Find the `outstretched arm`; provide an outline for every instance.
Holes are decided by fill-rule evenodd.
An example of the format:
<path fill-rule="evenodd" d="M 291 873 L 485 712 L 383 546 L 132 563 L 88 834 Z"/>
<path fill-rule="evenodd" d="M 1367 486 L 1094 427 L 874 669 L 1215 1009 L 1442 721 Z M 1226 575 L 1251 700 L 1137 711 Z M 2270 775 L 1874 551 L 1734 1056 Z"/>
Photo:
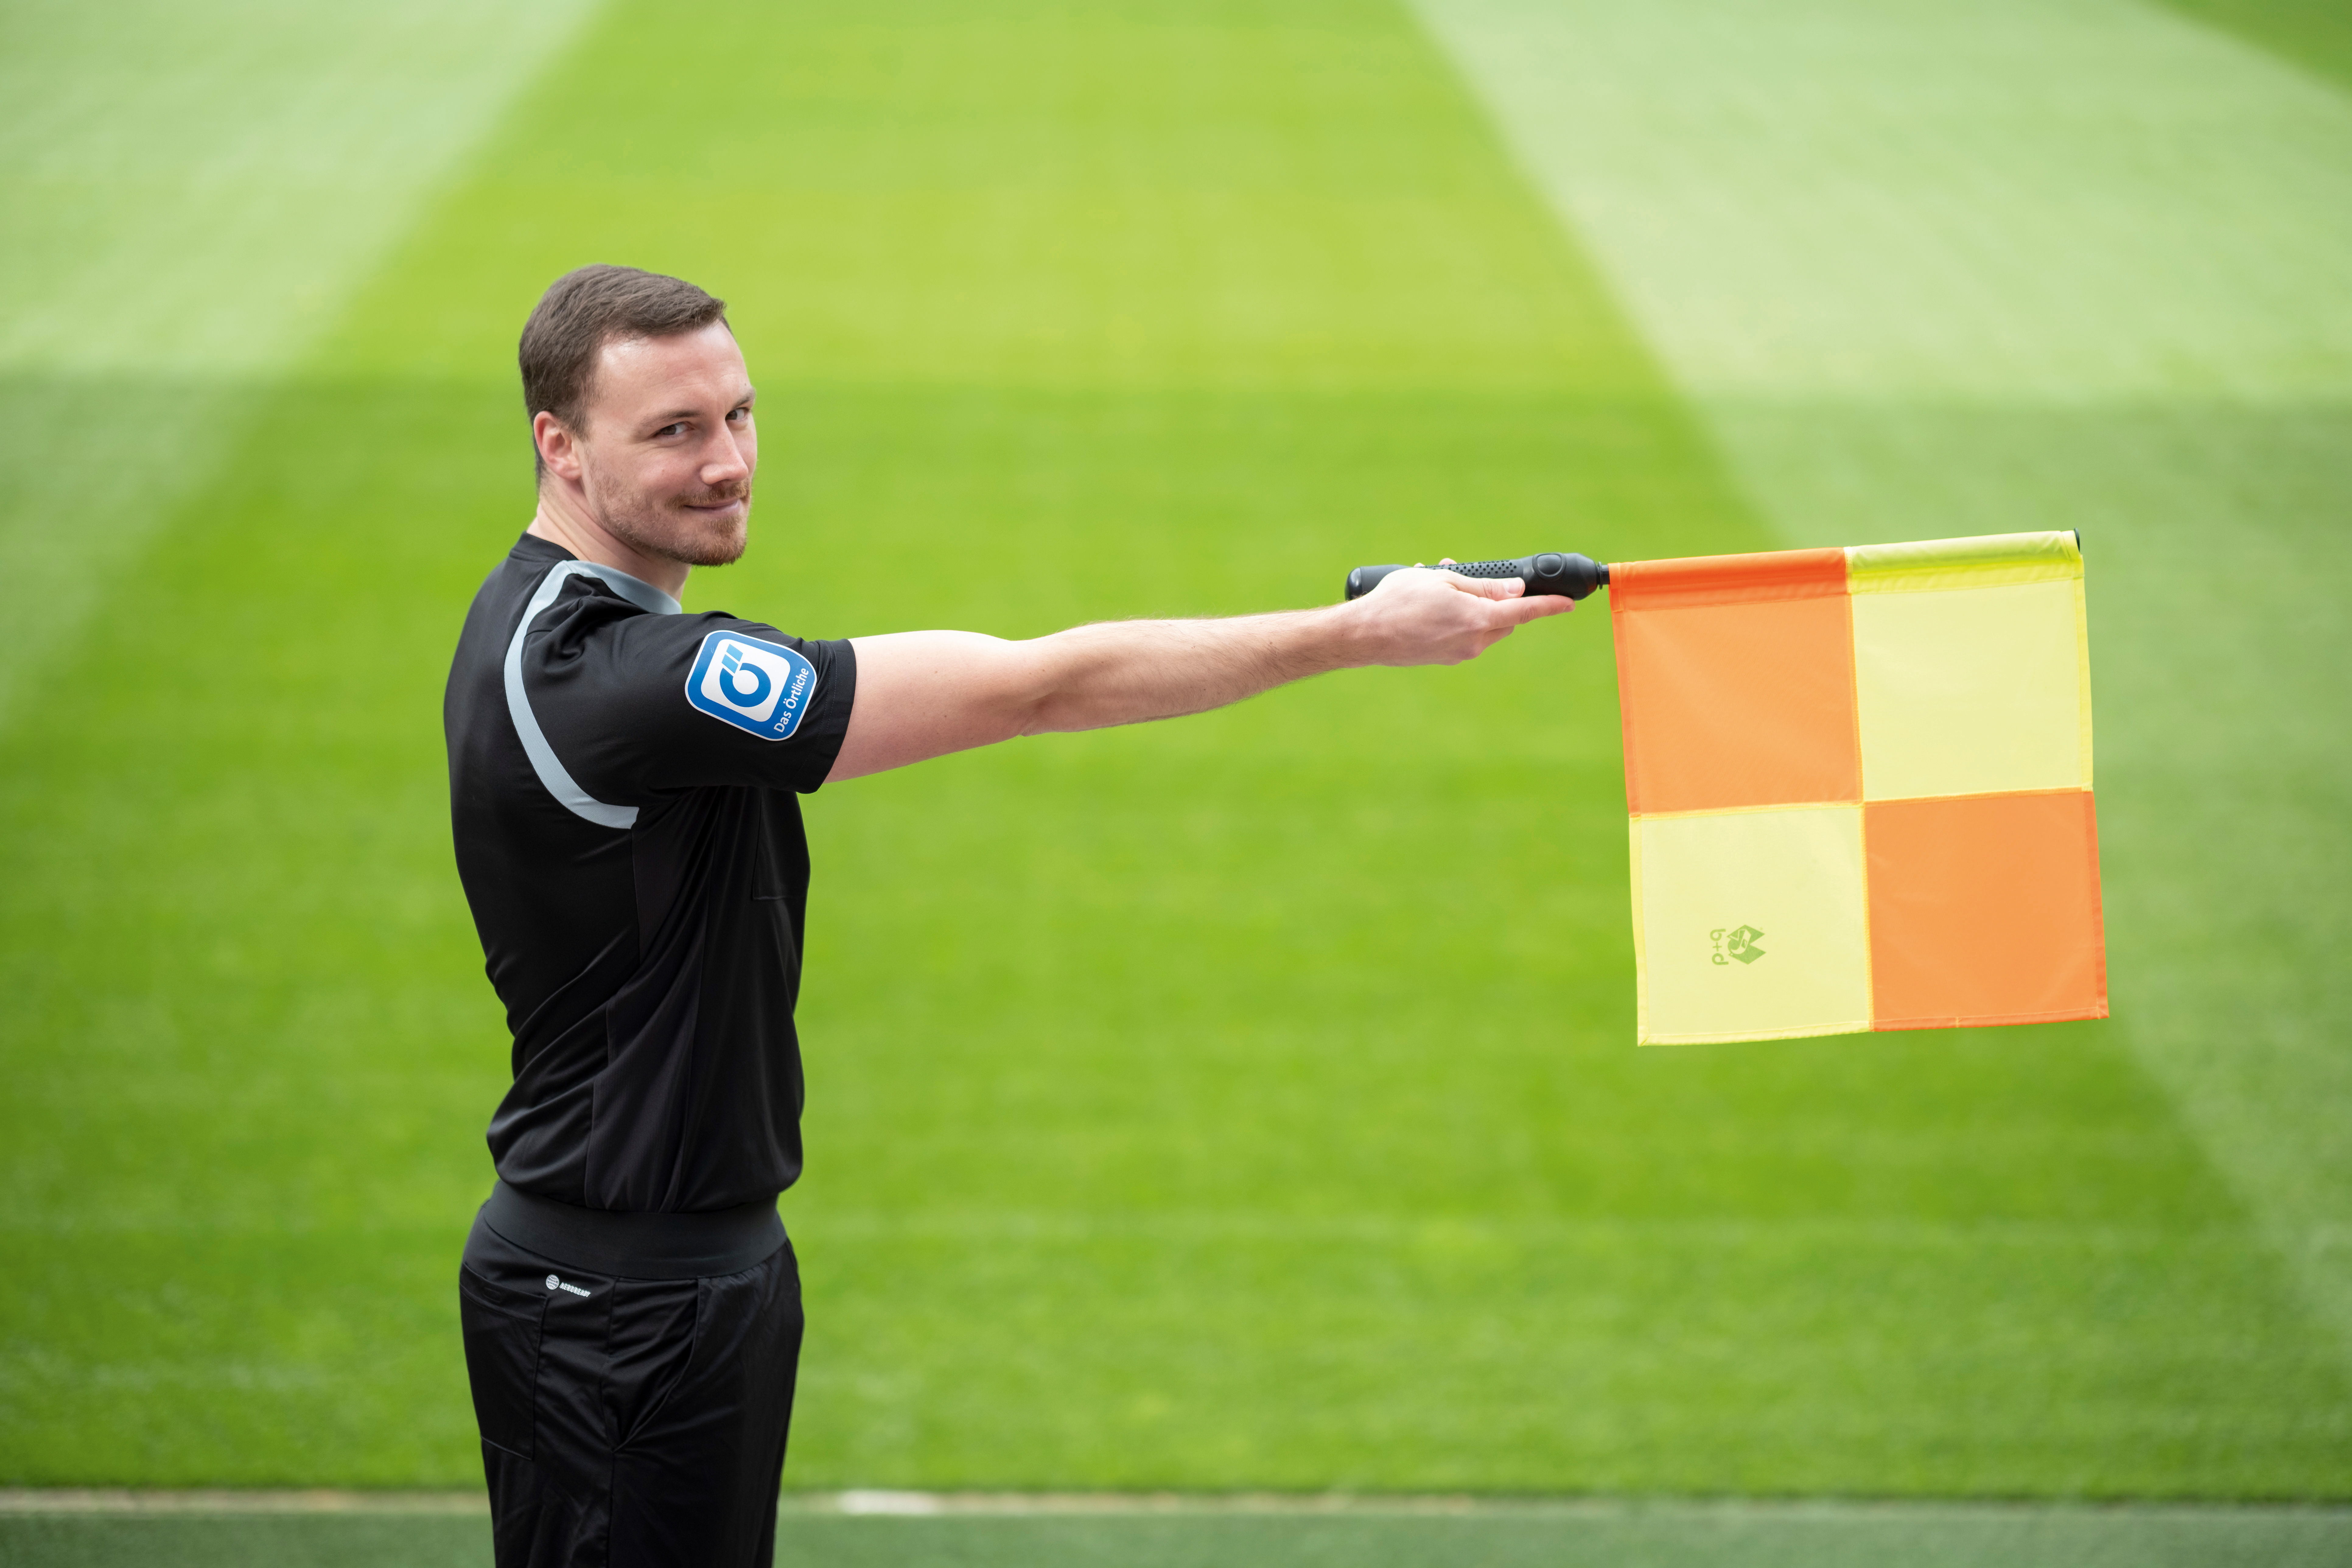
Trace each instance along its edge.
<path fill-rule="evenodd" d="M 1472 658 L 1521 624 L 1573 608 L 1564 596 L 1523 597 L 1518 580 L 1475 580 L 1444 571 L 1395 572 L 1360 600 L 1313 610 L 1221 619 L 1103 623 L 1021 642 L 956 631 L 922 631 L 856 638 L 857 688 L 846 735 L 827 780 L 841 781 L 1026 734 L 1099 728 L 1207 710 L 1328 670 L 1374 665 L 1453 664 Z"/>

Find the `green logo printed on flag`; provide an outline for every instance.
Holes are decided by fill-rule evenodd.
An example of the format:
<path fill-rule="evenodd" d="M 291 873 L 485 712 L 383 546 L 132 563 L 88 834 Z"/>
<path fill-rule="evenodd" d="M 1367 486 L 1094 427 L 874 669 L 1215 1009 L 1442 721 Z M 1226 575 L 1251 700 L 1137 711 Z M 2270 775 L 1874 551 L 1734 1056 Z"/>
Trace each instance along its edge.
<path fill-rule="evenodd" d="M 1753 926 L 1743 925 L 1733 929 L 1717 928 L 1709 931 L 1709 939 L 1713 945 L 1711 963 L 1726 967 L 1733 959 L 1743 964 L 1751 964 L 1767 954 L 1753 943 L 1766 933 Z"/>
<path fill-rule="evenodd" d="M 1610 589 L 1625 748 L 1640 1042 L 1661 1045 L 2100 1017 L 2107 1014 L 2094 800 L 2083 560 L 2072 533 L 2040 533 L 1612 564 Z M 1711 929 L 1702 922 L 1736 910 L 1749 923 Z"/>

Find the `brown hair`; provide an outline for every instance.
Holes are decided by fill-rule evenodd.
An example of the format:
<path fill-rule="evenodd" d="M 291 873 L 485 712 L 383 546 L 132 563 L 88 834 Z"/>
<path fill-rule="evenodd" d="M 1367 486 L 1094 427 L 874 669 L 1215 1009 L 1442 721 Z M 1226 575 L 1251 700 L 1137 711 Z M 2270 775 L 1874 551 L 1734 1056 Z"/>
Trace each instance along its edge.
<path fill-rule="evenodd" d="M 578 268 L 556 280 L 548 289 L 523 327 L 518 355 L 528 418 L 548 411 L 574 432 L 583 431 L 597 357 L 604 344 L 618 340 L 674 337 L 726 321 L 724 301 L 681 279 L 633 268 L 597 264 Z M 545 472 L 534 445 L 536 472 Z"/>

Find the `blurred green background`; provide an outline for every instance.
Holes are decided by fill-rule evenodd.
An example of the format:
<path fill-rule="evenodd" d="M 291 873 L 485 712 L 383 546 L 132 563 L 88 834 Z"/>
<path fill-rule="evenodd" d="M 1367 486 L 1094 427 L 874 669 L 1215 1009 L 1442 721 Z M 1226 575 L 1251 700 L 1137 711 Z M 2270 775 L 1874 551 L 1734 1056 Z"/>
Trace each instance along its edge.
<path fill-rule="evenodd" d="M 1027 637 L 1086 618 L 1228 613 L 1328 601 L 1353 563 L 1579 548 L 1606 560 L 2075 526 L 2088 545 L 2114 1021 L 2087 1026 L 1635 1051 L 1613 666 L 1600 601 L 1457 670 L 1350 673 L 1176 725 L 1018 742 L 814 796 L 806 1180 L 785 1197 L 812 1319 L 787 1485 L 2318 1500 L 2352 1498 L 2352 23 L 2314 2 L 1438 0 L 880 0 L 706 14 L 642 4 L 66 5 L 0 8 L 0 531 L 11 628 L 0 649 L 0 1484 L 473 1486 L 479 1476 L 450 1287 L 508 1058 L 447 848 L 438 697 L 459 617 L 532 505 L 512 341 L 547 281 L 590 259 L 677 271 L 726 297 L 760 388 L 763 461 L 751 553 L 687 596 L 819 637 L 940 625 Z"/>

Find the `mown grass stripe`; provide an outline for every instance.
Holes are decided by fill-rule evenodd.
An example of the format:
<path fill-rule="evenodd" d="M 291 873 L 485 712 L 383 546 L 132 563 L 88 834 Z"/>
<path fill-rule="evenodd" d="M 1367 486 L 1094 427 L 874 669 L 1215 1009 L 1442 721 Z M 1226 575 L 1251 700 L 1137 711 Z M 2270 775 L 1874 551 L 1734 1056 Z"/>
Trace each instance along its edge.
<path fill-rule="evenodd" d="M 510 0 L 326 8 L 268 0 L 188 6 L 130 0 L 100 8 L 54 3 L 12 5 L 0 14 L 0 205 L 9 233 L 0 250 L 0 582 L 8 585 L 9 635 L 0 645 L 0 718 L 180 504 L 214 479 L 272 383 L 302 357 L 527 79 L 592 10 L 591 0 Z"/>

